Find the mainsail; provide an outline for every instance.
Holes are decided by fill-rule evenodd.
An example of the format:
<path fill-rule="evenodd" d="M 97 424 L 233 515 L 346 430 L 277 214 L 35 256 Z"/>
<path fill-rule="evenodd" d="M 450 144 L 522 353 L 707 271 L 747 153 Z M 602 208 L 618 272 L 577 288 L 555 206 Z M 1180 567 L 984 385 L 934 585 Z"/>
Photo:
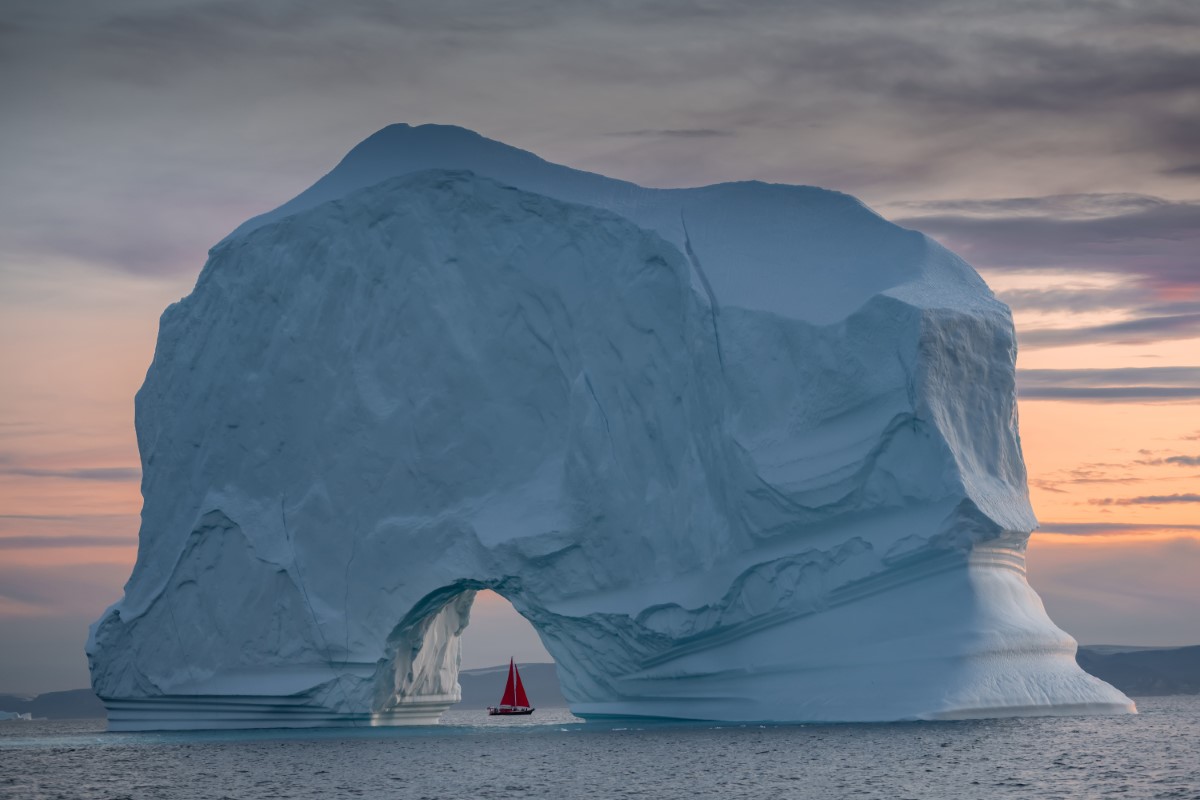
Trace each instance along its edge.
<path fill-rule="evenodd" d="M 517 705 L 515 689 L 516 683 L 515 676 L 516 674 L 515 661 L 510 658 L 510 666 L 506 686 L 501 701 L 501 706 L 513 706 Z"/>
<path fill-rule="evenodd" d="M 530 704 L 518 670 L 515 665 L 515 659 L 510 658 L 510 666 L 507 681 L 501 703 L 499 707 L 488 707 L 489 715 L 508 715 L 512 714 L 525 715 L 532 713 L 533 709 Z"/>

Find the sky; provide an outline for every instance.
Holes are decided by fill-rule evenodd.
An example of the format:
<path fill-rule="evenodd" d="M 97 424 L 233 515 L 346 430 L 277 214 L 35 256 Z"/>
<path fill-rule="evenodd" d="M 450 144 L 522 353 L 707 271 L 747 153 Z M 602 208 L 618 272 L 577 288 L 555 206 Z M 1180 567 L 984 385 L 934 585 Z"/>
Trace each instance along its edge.
<path fill-rule="evenodd" d="M 362 138 L 393 122 L 458 124 L 556 162 L 662 188 L 747 179 L 819 185 L 852 193 L 888 218 L 934 236 L 970 261 L 1013 309 L 1018 331 L 1021 429 L 1033 503 L 1041 523 L 1028 548 L 1030 577 L 1053 619 L 1082 642 L 1163 645 L 1200 643 L 1200 230 L 1200 5 L 1190 0 L 983 3 L 966 0 L 741 2 L 450 0 L 441 2 L 262 0 L 5 0 L 0 15 L 0 586 L 0 691 L 35 692 L 86 686 L 85 626 L 119 596 L 135 557 L 140 497 L 132 398 L 150 363 L 160 311 L 189 292 L 211 246 L 246 219 L 300 193 Z M 516 635 L 521 659 L 545 659 L 532 633 L 501 597 L 480 598 L 463 646 L 465 667 L 501 662 Z"/>

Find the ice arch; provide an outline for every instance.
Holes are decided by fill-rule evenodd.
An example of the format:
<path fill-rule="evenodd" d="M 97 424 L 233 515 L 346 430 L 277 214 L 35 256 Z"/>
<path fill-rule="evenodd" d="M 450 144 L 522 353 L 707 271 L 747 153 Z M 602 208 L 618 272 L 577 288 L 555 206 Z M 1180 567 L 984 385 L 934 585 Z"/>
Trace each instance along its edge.
<path fill-rule="evenodd" d="M 116 729 L 393 724 L 429 721 L 455 699 L 458 637 L 474 589 L 494 588 L 534 625 L 558 665 L 561 687 L 575 713 L 742 720 L 865 720 L 1128 710 L 1128 698 L 1077 669 L 1073 641 L 1050 622 L 1024 577 L 1024 544 L 1033 524 L 1016 432 L 1010 317 L 968 266 L 920 235 L 891 226 L 846 197 L 806 188 L 707 187 L 682 248 L 613 213 L 521 191 L 472 174 L 434 170 L 391 179 L 233 237 L 215 248 L 192 294 L 164 313 L 155 358 L 136 403 L 145 501 L 138 559 L 124 597 L 93 626 L 88 646 L 94 684 Z M 792 218 L 812 239 L 820 263 L 795 267 L 781 248 L 766 267 L 774 230 L 794 239 Z M 804 287 L 808 270 L 819 271 L 791 317 L 779 314 L 780 294 Z M 737 284 L 731 268 L 759 287 L 726 306 L 718 289 Z M 725 206 L 729 231 L 693 229 Z"/>

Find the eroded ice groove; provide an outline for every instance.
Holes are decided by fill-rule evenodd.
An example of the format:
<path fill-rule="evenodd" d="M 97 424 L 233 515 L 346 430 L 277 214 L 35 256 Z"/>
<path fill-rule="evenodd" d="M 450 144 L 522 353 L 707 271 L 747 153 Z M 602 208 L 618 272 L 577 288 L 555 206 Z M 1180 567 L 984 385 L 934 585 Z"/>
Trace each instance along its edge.
<path fill-rule="evenodd" d="M 118 729 L 400 724 L 429 722 L 457 698 L 458 643 L 476 590 L 497 590 L 533 623 L 557 663 L 563 691 L 577 714 L 749 720 L 871 720 L 1130 711 L 1130 700 L 1074 665 L 1074 642 L 1052 624 L 1024 577 L 1024 547 L 1034 521 L 1017 437 L 1012 319 L 968 265 L 919 234 L 889 224 L 847 196 L 818 189 L 750 183 L 655 191 L 557 166 L 457 128 L 393 126 L 368 139 L 304 195 L 242 227 L 213 250 L 192 294 L 164 313 L 154 361 L 136 401 L 145 501 L 138 560 L 124 597 L 93 626 L 88 646 L 94 684 Z"/>

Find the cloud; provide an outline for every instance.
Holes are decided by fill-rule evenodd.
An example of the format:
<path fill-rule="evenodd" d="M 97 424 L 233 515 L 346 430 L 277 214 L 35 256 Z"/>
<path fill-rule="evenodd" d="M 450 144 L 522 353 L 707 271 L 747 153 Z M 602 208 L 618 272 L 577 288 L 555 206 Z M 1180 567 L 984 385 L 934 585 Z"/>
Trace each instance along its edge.
<path fill-rule="evenodd" d="M 1155 453 L 1144 449 L 1137 452 L 1146 457 L 1126 462 L 1096 462 L 1084 463 L 1072 468 L 1058 470 L 1030 477 L 1028 481 L 1031 486 L 1047 491 L 1059 493 L 1070 493 L 1062 486 L 1108 484 L 1129 485 L 1163 480 L 1163 476 L 1138 468 L 1148 466 L 1200 466 L 1200 457 L 1178 456 L 1149 458 Z M 1104 502 L 1100 505 L 1126 504 Z M 1192 476 L 1181 476 L 1186 480 Z M 1177 475 L 1170 479 L 1179 479 Z"/>
<path fill-rule="evenodd" d="M 0 438 L 11 438 L 26 437 L 40 433 L 44 430 L 38 426 L 28 421 L 0 421 Z M 0 462 L 3 462 L 3 456 L 0 456 Z"/>
<path fill-rule="evenodd" d="M 1091 523 L 1041 522 L 1035 533 L 1081 536 L 1102 536 L 1134 533 L 1157 534 L 1168 532 L 1200 532 L 1200 524 L 1193 525 L 1185 524 L 1158 524 L 1110 523 L 1103 522 Z"/>
<path fill-rule="evenodd" d="M 1134 193 L 1077 193 L 1034 197 L 979 199 L 955 199 L 932 201 L 906 201 L 894 204 L 894 208 L 914 214 L 917 218 L 926 217 L 958 219 L 967 218 L 986 220 L 1013 218 L 1072 220 L 1101 219 L 1159 209 L 1171 205 L 1168 201 L 1149 195 Z"/>
<path fill-rule="evenodd" d="M 1153 466 L 1176 465 L 1181 466 L 1200 466 L 1200 456 L 1175 455 L 1167 457 L 1139 460 L 1137 463 L 1142 465 Z M 1138 451 L 1144 455 L 1152 455 L 1152 451 Z"/>
<path fill-rule="evenodd" d="M 1110 287 L 1059 287 L 1009 290 L 1000 296 L 1018 310 L 1082 313 L 1122 309 L 1130 319 L 1105 324 L 1071 327 L 1019 328 L 1017 337 L 1024 348 L 1043 348 L 1094 343 L 1117 344 L 1145 344 L 1200 336 L 1200 202 L 1173 201 L 1140 193 L 1079 193 L 1036 197 L 912 201 L 896 204 L 903 224 L 934 236 L 985 270 L 1000 271 L 1073 273 L 1084 276 L 1099 272 L 1124 276 L 1121 285 Z M 1193 387 L 1087 388 L 1039 387 L 1025 395 L 1031 398 L 1087 400 L 1186 400 L 1200 396 Z"/>
<path fill-rule="evenodd" d="M 1190 313 L 1200 310 L 1200 302 L 1161 302 L 1153 291 L 1144 286 L 1125 284 L 1108 288 L 1065 286 L 1057 286 L 1049 288 L 1015 288 L 997 292 L 998 297 L 1016 311 L 1090 313 L 1102 310 L 1121 310 L 1146 316 L 1171 316 Z"/>
<path fill-rule="evenodd" d="M 1122 42 L 1103 43 L 1082 41 L 1074 37 L 1055 38 L 1027 30 L 1019 34 L 978 34 L 970 38 L 980 50 L 976 58 L 996 61 L 992 69 L 965 76 L 943 76 L 918 84 L 900 81 L 901 97 L 935 106 L 973 107 L 980 110 L 1032 110 L 1068 113 L 1152 95 L 1194 90 L 1200 65 L 1200 55 L 1191 49 L 1150 44 L 1134 45 L 1130 36 Z"/>
<path fill-rule="evenodd" d="M 984 270 L 1094 274 L 1098 272 L 1125 276 L 1121 285 L 1109 287 L 1014 289 L 1000 295 L 1017 310 L 1079 313 L 1121 309 L 1130 319 L 1096 325 L 1018 329 L 1018 340 L 1025 349 L 1091 344 L 1142 344 L 1200 337 L 1200 203 L 1169 200 L 1137 193 L 1095 193 L 976 200 L 970 199 L 901 203 L 902 223 L 936 237 Z M 1025 395 L 1031 398 L 1089 400 L 1181 400 L 1199 397 L 1196 384 L 1188 387 L 1090 388 L 1037 387 Z"/>
<path fill-rule="evenodd" d="M 1020 398 L 1028 400 L 1061 400 L 1107 402 L 1133 402 L 1184 401 L 1200 399 L 1200 388 L 1148 386 L 1144 387 L 1098 387 L 1094 388 L 1076 387 L 1040 387 L 1020 391 Z"/>
<path fill-rule="evenodd" d="M 1200 367 L 1169 366 L 1165 367 L 1140 367 L 1073 369 L 1021 369 L 1017 371 L 1018 384 L 1028 387 L 1049 386 L 1138 386 L 1148 384 L 1156 384 L 1168 386 L 1200 386 Z"/>
<path fill-rule="evenodd" d="M 1010 186 L 1089 185 L 1060 165 L 1085 163 L 1095 185 L 1151 185 L 1127 176 L 1185 172 L 1195 162 L 1199 11 L 1189 0 L 1006 6 L 939 0 L 905 3 L 752 0 L 742 3 L 653 0 L 585 3 L 455 0 L 438 3 L 175 0 L 171 3 L 63 1 L 52 14 L 33 0 L 12 0 L 0 19 L 6 73 L 25 77 L 0 87 L 7 192 L 0 200 L 0 238 L 11 256 L 37 262 L 60 256 L 142 275 L 176 275 L 197 270 L 208 247 L 244 219 L 292 197 L 371 131 L 394 121 L 460 123 L 564 162 L 658 186 L 750 178 L 825 184 L 863 194 L 873 203 L 945 193 L 1002 164 Z M 1037 254 L 1086 261 L 1097 254 L 1072 251 L 1069 242 L 1098 235 L 1096 229 L 1033 230 L 1046 239 L 1009 259 L 993 220 L 979 219 L 981 208 L 922 209 L 934 234 L 982 236 L 977 247 L 1022 264 Z M 1126 217 L 1139 248 L 1156 239 L 1162 225 L 1185 231 L 1189 204 L 1124 193 L 1106 200 L 1066 194 L 1041 205 L 1097 206 L 1076 224 Z M 985 210 L 1036 224 L 1027 198 Z M 1112 262 L 1123 232 L 1116 229 L 1103 257 Z"/>
<path fill-rule="evenodd" d="M 1023 311 L 1085 313 L 1100 310 L 1127 309 L 1133 304 L 1144 304 L 1153 301 L 1147 293 L 1127 286 L 1110 288 L 1068 287 L 1040 289 L 1026 288 L 1013 289 L 997 292 L 997 296 L 1015 311 Z"/>
<path fill-rule="evenodd" d="M 64 613 L 84 613 L 98 616 L 105 606 L 120 597 L 122 583 L 129 575 L 129 566 L 124 564 L 95 563 L 60 565 L 11 565 L 0 563 L 0 599 L 6 598 L 43 614 Z"/>
<path fill-rule="evenodd" d="M 1150 479 L 1146 475 L 1130 474 L 1130 467 L 1143 462 L 1126 463 L 1094 462 L 1082 464 L 1074 468 L 1060 470 L 1036 477 L 1030 477 L 1028 481 L 1031 486 L 1047 491 L 1066 494 L 1070 492 L 1060 487 L 1066 485 L 1118 484 L 1125 485 L 1140 483 Z"/>
<path fill-rule="evenodd" d="M 1123 274 L 1143 281 L 1146 288 L 1164 292 L 1183 290 L 1200 291 L 1200 203 L 1171 201 L 1144 195 L 1118 194 L 1089 194 L 991 200 L 965 200 L 907 204 L 914 213 L 897 221 L 931 235 L 967 256 L 978 267 L 1005 270 L 1050 269 L 1085 273 L 1104 272 Z"/>
<path fill-rule="evenodd" d="M 39 478 L 51 478 L 92 481 L 115 482 L 135 482 L 141 480 L 141 468 L 112 467 L 92 468 L 48 469 L 14 466 L 0 467 L 0 474 Z"/>
<path fill-rule="evenodd" d="M 92 526 L 113 522 L 125 522 L 138 519 L 138 515 L 134 514 L 109 513 L 105 514 L 0 514 L 0 521 L 18 521 L 44 523 L 78 522 Z"/>
<path fill-rule="evenodd" d="M 0 536 L 0 550 L 16 550 L 99 547 L 132 547 L 137 545 L 137 538 L 114 536 L 90 536 L 80 535 L 46 536 L 27 535 L 23 536 Z"/>
<path fill-rule="evenodd" d="M 1025 400 L 1046 399 L 1061 399 L 1102 402 L 1160 401 L 1200 399 L 1200 367 L 1144 367 L 1138 368 L 1084 369 L 1022 369 L 1017 371 L 1018 396 Z"/>
<path fill-rule="evenodd" d="M 14 549 L 26 541 L 32 546 L 69 548 L 72 541 L 84 542 L 94 546 L 116 546 L 120 543 L 136 544 L 136 533 L 141 525 L 138 513 L 112 514 L 0 514 L 0 539 L 8 542 L 7 547 Z"/>
<path fill-rule="evenodd" d="M 611 132 L 604 135 L 616 137 L 664 137 L 687 138 L 705 138 L 729 136 L 734 135 L 734 131 L 706 128 L 697 128 L 693 129 L 648 129 Z"/>
<path fill-rule="evenodd" d="M 1018 331 L 1018 340 L 1022 347 L 1037 348 L 1067 346 L 1091 343 L 1130 344 L 1148 344 L 1162 341 L 1200 337 L 1200 312 L 1156 317 L 1147 317 L 1119 322 L 1074 328 L 1028 328 Z"/>
<path fill-rule="evenodd" d="M 1091 505 L 1111 506 L 1185 504 L 1200 503 L 1200 494 L 1187 493 L 1182 494 L 1141 496 L 1129 498 L 1112 498 L 1092 499 L 1088 501 Z"/>
<path fill-rule="evenodd" d="M 1162 170 L 1162 174 L 1175 176 L 1188 177 L 1200 175 L 1200 162 L 1195 163 L 1184 164 Z"/>

